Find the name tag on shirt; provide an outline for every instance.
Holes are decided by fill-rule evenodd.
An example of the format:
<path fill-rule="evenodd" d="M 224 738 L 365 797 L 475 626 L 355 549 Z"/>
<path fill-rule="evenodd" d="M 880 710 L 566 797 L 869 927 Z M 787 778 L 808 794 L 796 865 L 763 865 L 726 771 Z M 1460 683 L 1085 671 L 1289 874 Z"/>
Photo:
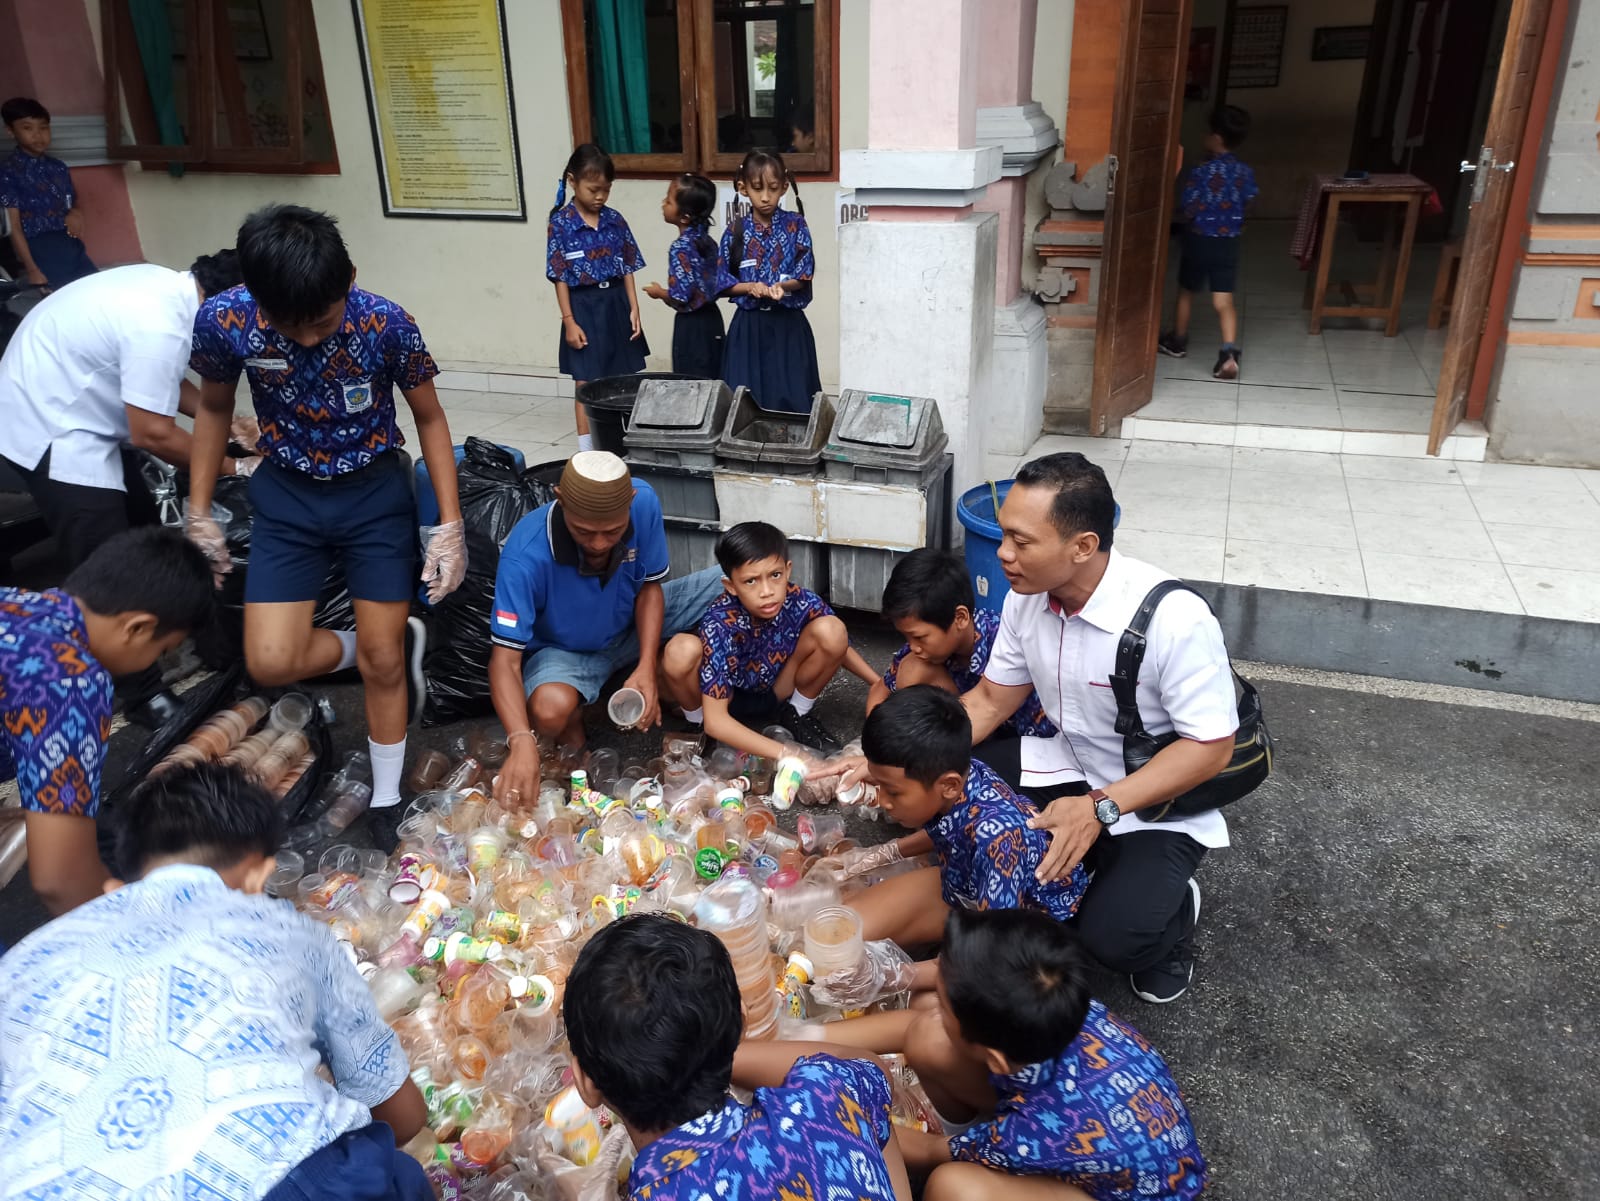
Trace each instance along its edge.
<path fill-rule="evenodd" d="M 257 358 L 247 358 L 244 363 L 245 367 L 273 371 L 287 371 L 289 365 L 285 359 L 275 358 L 255 357 Z"/>
<path fill-rule="evenodd" d="M 564 257 L 569 261 L 580 260 L 586 257 L 586 251 L 580 250 L 566 252 Z"/>
<path fill-rule="evenodd" d="M 757 267 L 757 260 L 754 258 L 749 258 L 741 261 L 740 265 L 740 269 Z"/>

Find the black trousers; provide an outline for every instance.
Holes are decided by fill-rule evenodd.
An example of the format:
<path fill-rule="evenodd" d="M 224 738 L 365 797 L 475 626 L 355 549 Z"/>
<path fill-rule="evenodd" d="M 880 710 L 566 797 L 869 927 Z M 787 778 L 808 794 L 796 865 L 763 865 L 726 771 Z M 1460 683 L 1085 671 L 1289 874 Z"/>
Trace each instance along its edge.
<path fill-rule="evenodd" d="M 33 469 L 6 460 L 24 481 L 56 541 L 59 556 L 69 572 L 81 565 L 97 548 L 112 537 L 134 527 L 157 523 L 159 516 L 155 503 L 141 476 L 135 452 L 124 446 L 121 451 L 126 492 L 51 480 L 49 476 L 50 453 L 49 449 Z M 156 667 L 116 681 L 118 690 L 129 705 L 137 704 L 162 689 L 160 671 Z"/>

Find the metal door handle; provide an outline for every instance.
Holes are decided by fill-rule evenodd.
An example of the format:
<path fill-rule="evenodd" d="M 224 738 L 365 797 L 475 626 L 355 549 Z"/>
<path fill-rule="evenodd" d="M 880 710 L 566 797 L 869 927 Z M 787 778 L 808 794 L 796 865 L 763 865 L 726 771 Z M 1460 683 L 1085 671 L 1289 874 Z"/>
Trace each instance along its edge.
<path fill-rule="evenodd" d="M 1478 169 L 1477 165 L 1470 160 L 1464 159 L 1460 161 L 1459 168 L 1459 173 L 1469 173 L 1474 172 Z"/>

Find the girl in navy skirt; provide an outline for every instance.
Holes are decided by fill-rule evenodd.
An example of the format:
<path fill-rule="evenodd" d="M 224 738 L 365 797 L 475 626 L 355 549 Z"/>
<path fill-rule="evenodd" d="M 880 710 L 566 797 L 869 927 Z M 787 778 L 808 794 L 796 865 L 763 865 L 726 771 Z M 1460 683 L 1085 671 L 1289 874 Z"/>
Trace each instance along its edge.
<path fill-rule="evenodd" d="M 727 334 L 722 378 L 732 387 L 747 386 L 759 406 L 777 411 L 808 412 L 821 386 L 813 334 L 803 311 L 811 300 L 814 263 L 812 243 L 797 189 L 795 213 L 777 207 L 793 180 L 779 154 L 755 149 L 746 155 L 735 181 L 751 203 L 751 215 L 738 217 L 723 235 L 720 252 L 719 291 L 731 295 L 737 308 Z"/>
<path fill-rule="evenodd" d="M 707 379 L 721 378 L 724 343 L 724 325 L 716 300 L 719 269 L 717 244 L 708 233 L 716 200 L 716 187 L 710 179 L 696 173 L 684 173 L 671 180 L 661 207 L 664 220 L 681 231 L 669 250 L 669 285 L 665 288 L 655 281 L 645 287 L 645 294 L 676 309 L 672 347 L 672 372 Z"/>
<path fill-rule="evenodd" d="M 633 275 L 646 264 L 623 216 L 606 206 L 615 173 L 611 158 L 593 143 L 578 145 L 565 167 L 548 227 L 547 277 L 554 283 L 562 324 L 558 369 L 572 377 L 579 388 L 587 381 L 613 375 L 643 371 L 649 348 L 642 332 Z M 587 418 L 581 402 L 574 405 L 580 451 L 592 449 Z M 569 187 L 574 199 L 566 201 Z"/>

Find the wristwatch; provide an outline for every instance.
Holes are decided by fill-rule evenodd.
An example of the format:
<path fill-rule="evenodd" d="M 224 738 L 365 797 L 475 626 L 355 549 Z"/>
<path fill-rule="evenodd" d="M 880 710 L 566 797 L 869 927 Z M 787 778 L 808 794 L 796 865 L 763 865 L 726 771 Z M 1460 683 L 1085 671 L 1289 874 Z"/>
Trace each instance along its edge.
<path fill-rule="evenodd" d="M 1103 826 L 1108 828 L 1116 823 L 1122 815 L 1119 805 L 1100 789 L 1093 789 L 1087 794 L 1093 804 L 1095 817 Z"/>

